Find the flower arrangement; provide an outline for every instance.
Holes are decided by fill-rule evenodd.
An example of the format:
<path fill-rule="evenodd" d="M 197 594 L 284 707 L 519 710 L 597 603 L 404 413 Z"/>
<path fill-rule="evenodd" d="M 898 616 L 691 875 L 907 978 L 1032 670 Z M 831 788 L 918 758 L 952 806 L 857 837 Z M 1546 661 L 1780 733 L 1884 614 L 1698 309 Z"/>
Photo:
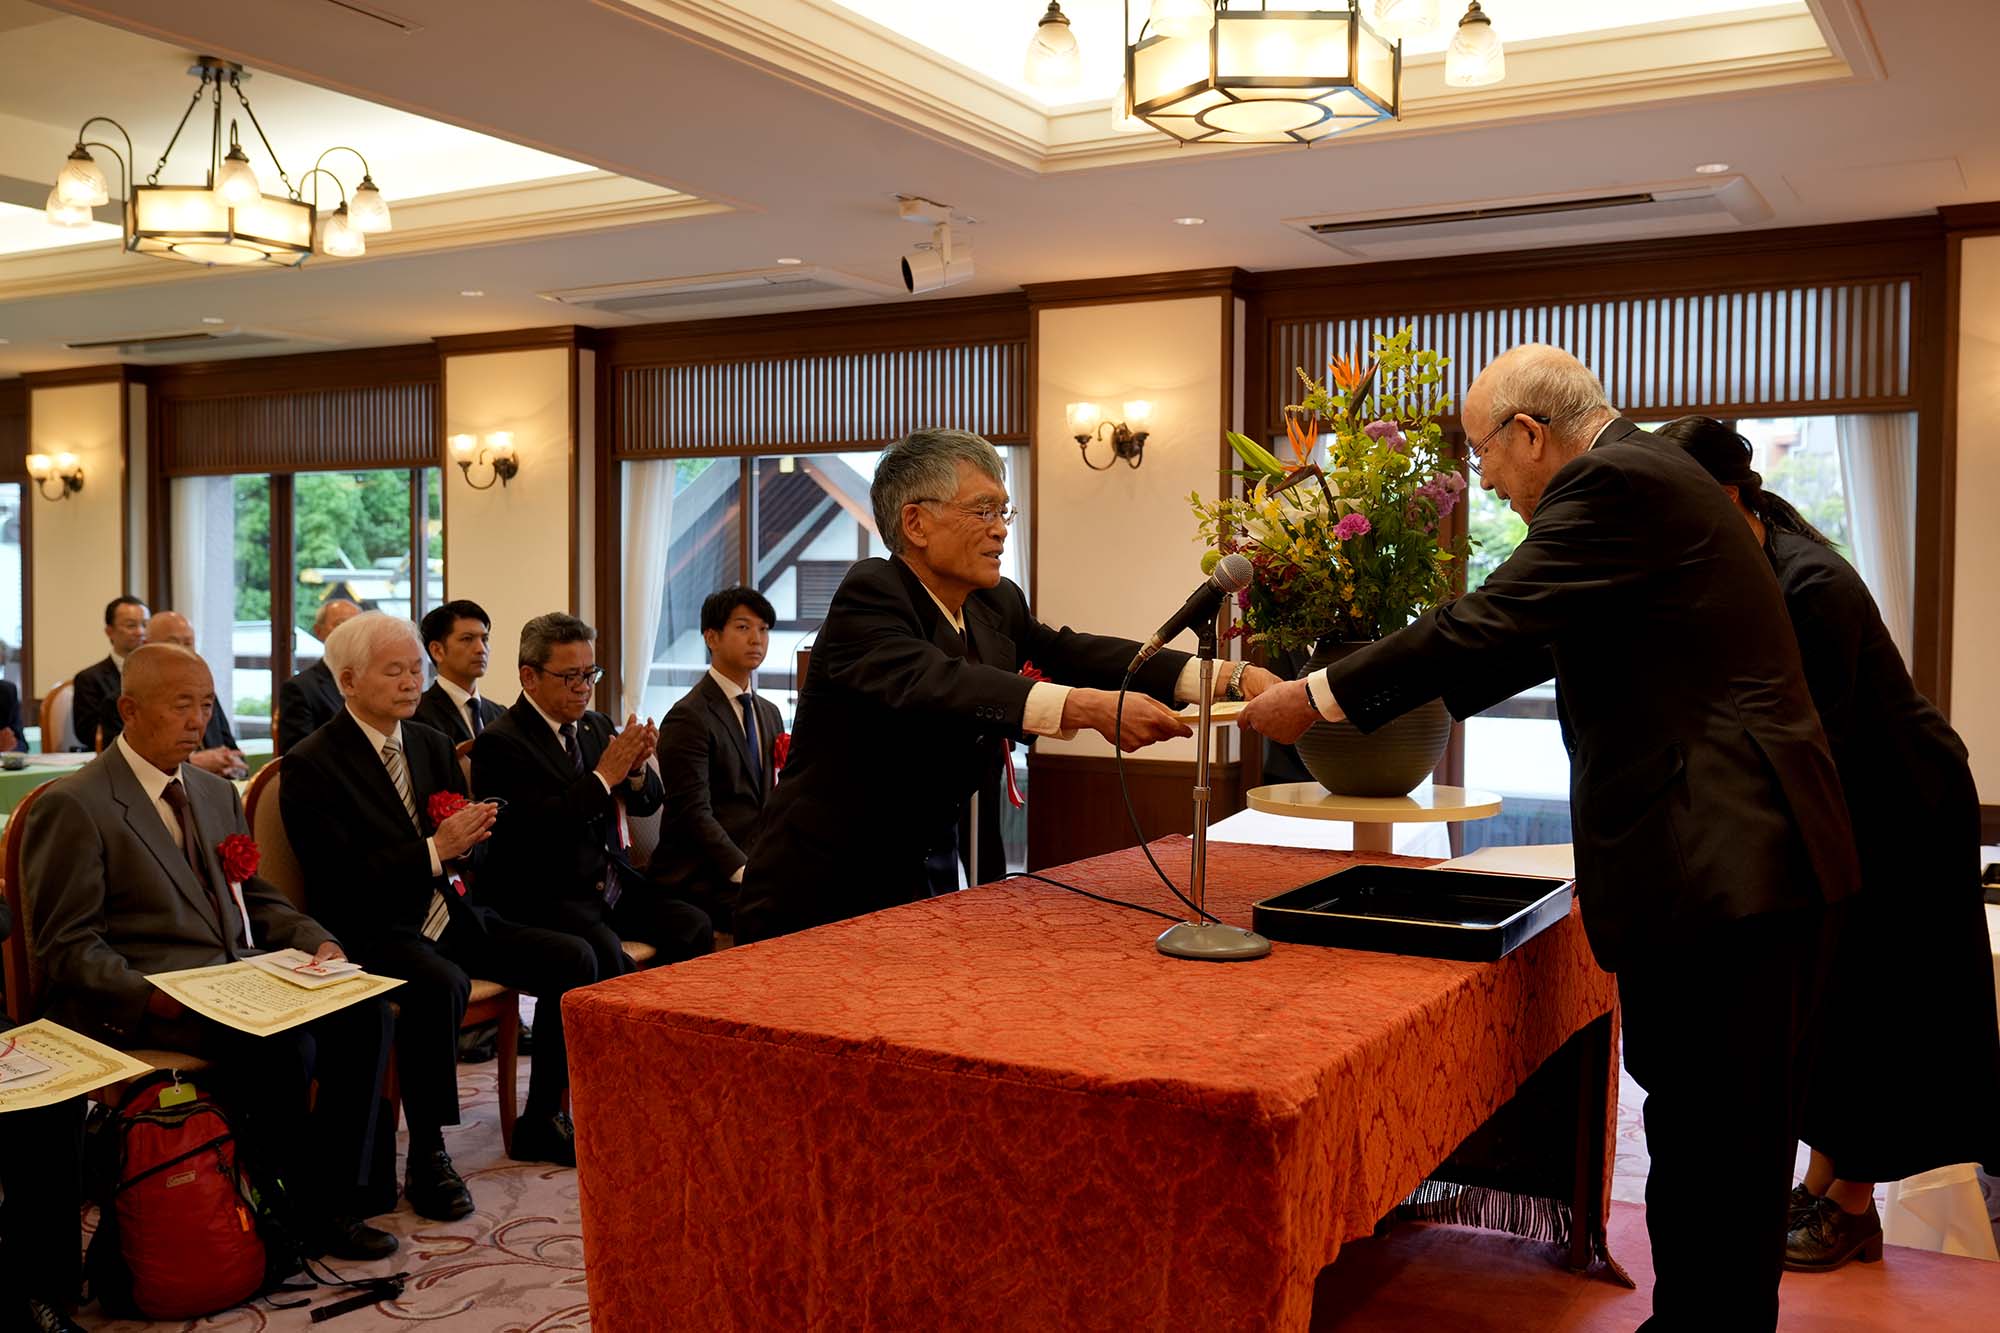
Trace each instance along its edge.
<path fill-rule="evenodd" d="M 1441 386 L 1448 359 L 1433 350 L 1412 348 L 1413 330 L 1407 327 L 1392 337 L 1376 336 L 1376 364 L 1364 371 L 1356 360 L 1333 359 L 1324 382 L 1298 371 L 1306 391 L 1300 403 L 1286 407 L 1287 435 L 1295 461 L 1289 466 L 1252 439 L 1230 431 L 1228 441 L 1244 464 L 1248 495 L 1209 501 L 1191 493 L 1208 573 L 1226 552 L 1242 551 L 1256 568 L 1255 583 L 1237 595 L 1241 616 L 1228 633 L 1277 650 L 1308 651 L 1323 641 L 1370 641 L 1401 628 L 1418 614 L 1453 597 L 1454 565 L 1469 553 L 1467 538 L 1443 533 L 1443 521 L 1462 500 L 1466 482 L 1445 448 L 1441 419 L 1452 407 Z M 1313 464 L 1324 433 L 1325 464 Z"/>

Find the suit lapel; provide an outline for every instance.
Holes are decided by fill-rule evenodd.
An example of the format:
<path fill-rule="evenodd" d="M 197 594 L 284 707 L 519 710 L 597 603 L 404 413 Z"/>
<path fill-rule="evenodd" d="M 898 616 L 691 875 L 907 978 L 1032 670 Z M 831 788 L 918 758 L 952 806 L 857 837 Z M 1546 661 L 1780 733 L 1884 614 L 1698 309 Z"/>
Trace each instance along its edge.
<path fill-rule="evenodd" d="M 725 747 L 734 757 L 739 775 L 746 779 L 752 779 L 747 751 L 747 741 L 738 715 L 739 709 L 727 697 L 711 676 L 704 675 L 694 688 L 701 692 L 702 702 L 714 720 L 718 735 L 728 743 Z"/>
<path fill-rule="evenodd" d="M 387 817 L 398 826 L 408 823 L 408 815 L 385 765 L 356 720 L 344 707 L 328 725 L 334 728 L 341 755 L 353 778 Z M 405 766 L 411 777 L 413 794 L 421 807 L 422 791 L 413 767 L 406 733 L 404 750 Z"/>
<path fill-rule="evenodd" d="M 122 806 L 127 827 L 149 850 L 168 877 L 179 889 L 197 916 L 216 930 L 218 942 L 226 942 L 224 923 L 218 922 L 207 892 L 197 879 L 188 860 L 167 831 L 162 815 L 147 794 L 122 753 L 104 758 L 112 796 Z M 196 818 L 196 837 L 203 837 Z"/>
<path fill-rule="evenodd" d="M 556 734 L 524 694 L 508 713 L 522 732 L 528 746 L 565 784 L 575 777 L 569 758 Z M 583 753 L 583 727 L 578 727 L 579 750 Z M 588 768 L 589 758 L 586 752 L 585 759 Z"/>
<path fill-rule="evenodd" d="M 968 599 L 964 609 L 965 619 L 973 650 L 980 664 L 1012 671 L 1016 666 L 1014 641 L 1003 633 L 982 601 L 975 597 Z"/>

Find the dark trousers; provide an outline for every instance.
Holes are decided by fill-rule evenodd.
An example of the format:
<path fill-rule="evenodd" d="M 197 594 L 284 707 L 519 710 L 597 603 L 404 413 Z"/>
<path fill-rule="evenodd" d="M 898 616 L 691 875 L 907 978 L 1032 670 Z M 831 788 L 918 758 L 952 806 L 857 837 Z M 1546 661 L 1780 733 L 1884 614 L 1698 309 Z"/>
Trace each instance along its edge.
<path fill-rule="evenodd" d="M 372 1160 L 378 1113 L 395 1017 L 387 998 L 373 997 L 304 1025 L 265 1037 L 252 1036 L 187 1012 L 168 1022 L 148 1017 L 134 1046 L 186 1051 L 214 1061 L 217 1069 L 205 1077 L 217 1099 L 228 1109 L 252 1162 L 279 1175 L 293 1204 L 320 1218 L 352 1214 L 357 1209 Z"/>
<path fill-rule="evenodd" d="M 538 908 L 534 919 L 540 924 L 582 938 L 594 954 L 600 979 L 623 975 L 636 967 L 619 946 L 623 938 L 651 943 L 658 952 L 657 963 L 674 963 L 713 952 L 714 928 L 708 915 L 695 905 L 670 896 L 656 884 L 629 877 L 614 909 L 605 909 L 601 896 L 560 898 Z M 538 1007 L 534 1033 L 538 1057 L 542 1039 L 541 1011 Z"/>
<path fill-rule="evenodd" d="M 81 1133 L 85 1106 L 81 1098 L 0 1116 L 0 1196 L 0 1324 L 1 1328 L 27 1297 L 37 1296 L 68 1308 L 76 1303 L 80 1286 Z"/>
<path fill-rule="evenodd" d="M 497 917 L 486 917 L 484 931 L 473 921 L 455 919 L 436 943 L 411 930 L 355 942 L 353 953 L 369 970 L 406 980 L 394 994 L 400 1011 L 396 1029 L 397 1068 L 405 1114 L 414 1133 L 459 1123 L 457 1075 L 457 1034 L 463 1021 L 473 975 L 537 996 L 536 1044 L 527 1105 L 528 1115 L 550 1115 L 559 1108 L 568 1080 L 560 998 L 569 990 L 597 980 L 596 960 L 582 941 L 564 932 L 518 925 Z"/>
<path fill-rule="evenodd" d="M 1631 965 L 1618 972 L 1626 1069 L 1647 1093 L 1643 1116 L 1651 1164 L 1645 1194 L 1655 1274 L 1651 1329 L 1771 1329 L 1776 1327 L 1789 1192 L 1809 1054 L 1808 1032 L 1824 977 L 1825 947 L 1836 910 L 1816 908 L 1769 913 L 1711 927 L 1696 938 Z"/>

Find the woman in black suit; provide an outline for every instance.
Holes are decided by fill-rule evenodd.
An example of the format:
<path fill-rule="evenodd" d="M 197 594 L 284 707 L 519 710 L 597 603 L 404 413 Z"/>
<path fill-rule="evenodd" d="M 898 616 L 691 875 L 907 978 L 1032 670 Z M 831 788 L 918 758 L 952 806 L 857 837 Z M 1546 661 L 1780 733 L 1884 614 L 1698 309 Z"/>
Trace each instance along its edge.
<path fill-rule="evenodd" d="M 1783 497 L 1763 490 L 1747 440 L 1717 420 L 1687 416 L 1657 431 L 1699 461 L 1736 501 L 1772 561 L 1801 650 L 1805 673 L 1843 784 L 1861 859 L 1864 889 L 1850 907 L 1819 1018 L 1817 1055 L 1801 1126 L 1812 1153 L 1806 1179 L 1793 1192 L 1785 1266 L 1799 1271 L 1823 1271 L 1881 1255 L 1881 1224 L 1872 1201 L 1873 1184 L 1960 1162 L 2000 1159 L 2000 1037 L 1978 871 L 1979 803 L 1964 744 L 1938 710 L 1918 692 L 1863 580 Z"/>

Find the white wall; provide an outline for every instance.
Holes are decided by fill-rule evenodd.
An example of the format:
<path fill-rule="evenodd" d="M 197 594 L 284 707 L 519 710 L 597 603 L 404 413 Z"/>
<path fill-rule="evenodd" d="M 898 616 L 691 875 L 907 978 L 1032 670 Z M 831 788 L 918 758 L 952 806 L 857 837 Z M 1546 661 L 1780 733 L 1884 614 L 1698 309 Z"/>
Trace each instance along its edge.
<path fill-rule="evenodd" d="M 446 595 L 479 602 L 492 618 L 492 662 L 481 691 L 499 703 L 509 703 L 519 694 L 516 655 L 522 624 L 537 615 L 556 610 L 590 614 L 572 605 L 574 443 L 570 434 L 570 349 L 558 348 L 447 356 L 442 367 L 446 435 L 511 430 L 521 471 L 509 484 L 475 491 L 448 457 L 444 465 Z M 483 469 L 474 468 L 473 477 L 483 480 Z"/>
<path fill-rule="evenodd" d="M 1202 579 L 1190 491 L 1212 498 L 1217 487 L 1222 404 L 1235 402 L 1236 386 L 1225 382 L 1222 335 L 1225 295 L 1042 309 L 1036 316 L 1038 382 L 1034 439 L 1036 474 L 1036 614 L 1048 624 L 1142 639 L 1150 635 Z M 1086 470 L 1065 422 L 1066 403 L 1094 401 L 1115 421 L 1125 400 L 1142 398 L 1153 403 L 1152 430 L 1140 469 Z M 1047 752 L 1110 755 L 1110 745 L 1093 732 L 1066 742 L 1044 739 L 1037 747 Z M 1194 742 L 1176 740 L 1138 752 L 1142 759 L 1193 759 Z M 1093 443 L 1092 459 L 1100 465 L 1109 454 L 1109 444 Z M 1231 756 L 1226 747 L 1212 754 L 1217 761 Z M 1173 646 L 1190 648 L 1191 634 Z"/>
<path fill-rule="evenodd" d="M 1954 576 L 1950 710 L 1952 723 L 1967 745 L 1982 803 L 2000 804 L 2000 673 L 2000 526 L 1993 521 L 2000 508 L 2000 444 L 1991 427 L 2000 417 L 2000 236 L 1971 237 L 1963 241 L 1960 292 Z"/>
<path fill-rule="evenodd" d="M 123 388 L 116 382 L 30 389 L 29 452 L 78 454 L 83 467 L 85 488 L 62 501 L 43 500 L 30 485 L 27 502 L 35 505 L 32 534 L 33 623 L 29 630 L 34 674 L 29 691 L 36 697 L 107 654 L 102 615 L 105 604 L 128 589 L 124 564 L 125 495 L 122 429 Z"/>

